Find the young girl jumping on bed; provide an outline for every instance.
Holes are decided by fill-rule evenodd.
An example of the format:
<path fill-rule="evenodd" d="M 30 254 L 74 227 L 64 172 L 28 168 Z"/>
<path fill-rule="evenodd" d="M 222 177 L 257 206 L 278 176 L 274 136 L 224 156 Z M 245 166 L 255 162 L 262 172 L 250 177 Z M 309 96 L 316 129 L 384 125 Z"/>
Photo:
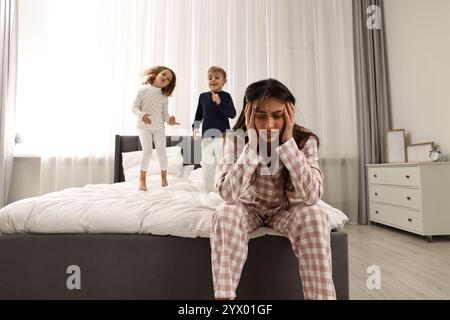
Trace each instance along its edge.
<path fill-rule="evenodd" d="M 260 226 L 264 225 L 274 229 L 288 237 L 299 260 L 299 267 L 305 299 L 336 299 L 335 287 L 332 278 L 332 268 L 330 242 L 330 223 L 327 215 L 317 204 L 322 194 L 323 175 L 319 167 L 317 153 L 319 141 L 317 136 L 295 123 L 295 98 L 283 84 L 273 78 L 251 84 L 246 90 L 243 110 L 232 132 L 227 134 L 224 144 L 224 160 L 218 167 L 216 175 L 216 186 L 220 195 L 226 201 L 214 212 L 210 239 L 214 290 L 216 299 L 234 299 L 244 263 L 247 257 L 248 243 L 248 234 Z M 271 159 L 270 164 L 266 164 L 266 159 Z"/>
<path fill-rule="evenodd" d="M 176 84 L 176 74 L 170 69 L 163 66 L 158 66 L 145 71 L 144 75 L 147 77 L 143 87 L 139 91 L 133 105 L 132 110 L 134 114 L 138 117 L 137 127 L 143 152 L 140 168 L 140 185 L 139 190 L 147 191 L 146 178 L 147 171 L 152 155 L 154 142 L 158 156 L 161 173 L 161 183 L 162 187 L 168 186 L 167 177 L 167 167 L 168 163 L 166 151 L 166 140 L 164 122 L 166 122 L 170 125 L 179 125 L 173 115 L 169 117 L 168 110 L 168 98 L 174 91 Z"/>

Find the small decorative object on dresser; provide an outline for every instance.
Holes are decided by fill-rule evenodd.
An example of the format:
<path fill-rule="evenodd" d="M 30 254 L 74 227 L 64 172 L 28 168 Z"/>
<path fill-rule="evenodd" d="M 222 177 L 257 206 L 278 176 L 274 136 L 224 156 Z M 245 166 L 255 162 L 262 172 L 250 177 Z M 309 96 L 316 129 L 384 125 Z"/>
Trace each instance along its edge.
<path fill-rule="evenodd" d="M 407 156 L 408 162 L 415 162 L 430 161 L 429 154 L 431 149 L 435 146 L 435 142 L 425 142 L 427 143 L 422 143 L 412 144 L 407 146 Z"/>
<path fill-rule="evenodd" d="M 429 157 L 430 161 L 437 162 L 443 161 L 444 156 L 443 155 L 440 149 L 439 145 L 434 145 L 430 151 L 429 152 Z"/>
<path fill-rule="evenodd" d="M 370 221 L 391 226 L 427 237 L 430 242 L 435 235 L 450 235 L 450 162 L 429 162 L 422 162 L 399 164 L 373 164 L 367 165 L 368 170 Z"/>

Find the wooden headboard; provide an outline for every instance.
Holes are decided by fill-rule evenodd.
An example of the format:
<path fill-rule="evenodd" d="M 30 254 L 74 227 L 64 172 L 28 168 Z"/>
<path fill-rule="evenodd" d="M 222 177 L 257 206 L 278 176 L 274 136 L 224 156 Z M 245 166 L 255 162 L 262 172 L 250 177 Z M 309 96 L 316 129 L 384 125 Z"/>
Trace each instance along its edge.
<path fill-rule="evenodd" d="M 166 146 L 179 146 L 182 148 L 182 152 L 184 159 L 184 165 L 195 165 L 195 168 L 200 167 L 201 153 L 201 140 L 194 140 L 192 136 L 166 136 Z M 141 144 L 138 136 L 125 136 L 115 135 L 114 176 L 114 183 L 125 181 L 122 164 L 122 153 L 142 150 Z"/>

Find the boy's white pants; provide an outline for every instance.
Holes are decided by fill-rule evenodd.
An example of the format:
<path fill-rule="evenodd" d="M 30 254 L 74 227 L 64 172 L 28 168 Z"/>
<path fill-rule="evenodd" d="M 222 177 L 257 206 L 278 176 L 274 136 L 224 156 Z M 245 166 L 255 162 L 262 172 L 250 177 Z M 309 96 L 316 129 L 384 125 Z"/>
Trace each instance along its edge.
<path fill-rule="evenodd" d="M 162 171 L 167 170 L 168 163 L 166 149 L 166 144 L 165 127 L 160 129 L 152 129 L 138 130 L 141 143 L 143 151 L 143 155 L 141 161 L 141 171 L 147 171 L 152 156 L 153 150 L 153 141 L 155 146 L 158 156 L 160 168 Z"/>
<path fill-rule="evenodd" d="M 203 189 L 208 192 L 215 192 L 215 180 L 214 182 L 216 168 L 217 164 L 222 162 L 223 156 L 223 138 L 204 138 L 201 143 L 202 147 L 202 158 L 201 162 L 203 178 Z"/>

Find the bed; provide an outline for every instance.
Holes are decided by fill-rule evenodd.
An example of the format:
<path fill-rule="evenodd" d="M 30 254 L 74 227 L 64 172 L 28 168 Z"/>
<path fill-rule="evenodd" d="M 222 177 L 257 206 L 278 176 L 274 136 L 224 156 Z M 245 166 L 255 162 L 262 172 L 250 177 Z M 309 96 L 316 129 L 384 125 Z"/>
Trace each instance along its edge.
<path fill-rule="evenodd" d="M 137 204 L 120 196 L 131 186 L 125 180 L 122 155 L 141 150 L 137 136 L 116 136 L 114 185 L 93 185 L 52 194 L 36 199 L 26 199 L 0 209 L 0 299 L 187 299 L 200 300 L 213 298 L 209 240 L 205 234 L 207 217 L 201 212 L 210 212 L 218 200 L 213 196 L 194 196 L 192 184 L 169 176 L 169 181 L 175 181 L 171 190 L 177 195 L 187 194 L 185 199 L 173 199 L 170 206 L 166 204 L 167 200 L 157 202 L 164 205 L 152 210 L 166 209 L 165 215 L 152 214 L 136 220 L 127 212 L 122 220 L 118 215 Z M 237 292 L 237 299 L 302 299 L 301 281 L 298 271 L 298 261 L 293 253 L 288 239 L 264 228 L 251 235 L 248 257 Z M 337 230 L 331 233 L 331 242 L 333 266 L 333 278 L 338 299 L 345 300 L 349 298 L 348 251 L 347 234 Z M 181 146 L 184 167 L 199 169 L 200 141 L 195 141 L 190 137 L 167 137 L 167 146 Z M 91 195 L 103 195 L 106 199 L 97 198 L 89 208 L 93 213 L 81 219 L 75 215 L 70 223 L 61 219 L 61 203 L 74 198 L 72 192 L 81 204 L 88 203 Z M 154 223 L 156 217 L 159 222 L 171 212 L 184 211 L 183 202 L 196 210 L 195 220 L 182 220 L 186 223 L 177 227 L 180 232 L 189 229 L 187 234 L 168 231 L 159 227 L 161 223 Z M 96 221 L 107 214 L 118 216 L 106 227 Z M 46 204 L 45 210 L 38 215 L 33 213 L 41 202 Z M 115 196 L 121 205 L 105 206 Z M 44 229 L 43 225 L 52 225 L 51 229 Z M 143 211 L 137 207 L 136 213 Z M 190 196 L 192 203 L 186 198 Z"/>

